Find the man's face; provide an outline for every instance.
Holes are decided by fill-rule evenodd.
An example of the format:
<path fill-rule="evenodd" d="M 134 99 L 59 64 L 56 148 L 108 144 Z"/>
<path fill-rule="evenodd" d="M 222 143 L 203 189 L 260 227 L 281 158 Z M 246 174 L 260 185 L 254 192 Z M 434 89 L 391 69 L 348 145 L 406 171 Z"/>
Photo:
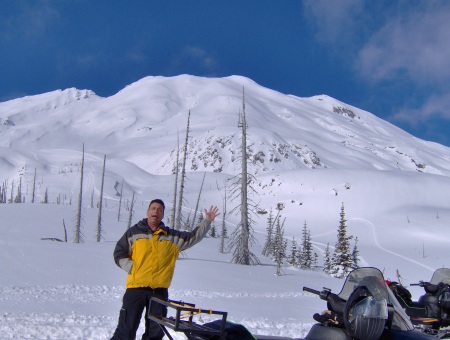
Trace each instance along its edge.
<path fill-rule="evenodd" d="M 148 224 L 152 227 L 157 227 L 160 223 L 164 216 L 164 210 L 163 206 L 159 203 L 155 202 L 153 202 L 149 207 L 147 211 Z"/>

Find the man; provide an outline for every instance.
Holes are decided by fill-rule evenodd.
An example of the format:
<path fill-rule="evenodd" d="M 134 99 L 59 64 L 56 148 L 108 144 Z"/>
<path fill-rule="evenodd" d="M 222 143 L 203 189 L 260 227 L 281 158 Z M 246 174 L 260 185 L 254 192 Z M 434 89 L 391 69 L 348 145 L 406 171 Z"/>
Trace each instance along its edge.
<path fill-rule="evenodd" d="M 152 296 L 168 299 L 168 289 L 171 283 L 176 261 L 180 252 L 190 248 L 204 238 L 210 228 L 212 221 L 219 215 L 217 206 L 211 206 L 209 210 L 205 210 L 205 218 L 192 232 L 180 231 L 166 227 L 162 221 L 165 207 L 164 202 L 159 199 L 155 199 L 150 202 L 147 212 L 147 217 L 128 229 L 118 241 L 114 251 L 114 259 L 117 265 L 128 273 L 122 307 L 120 311 L 118 325 L 111 340 L 134 340 L 144 308 L 147 312 L 149 302 Z M 152 340 L 159 340 L 164 337 L 164 333 L 158 324 L 145 317 L 145 332 L 141 339 Z"/>

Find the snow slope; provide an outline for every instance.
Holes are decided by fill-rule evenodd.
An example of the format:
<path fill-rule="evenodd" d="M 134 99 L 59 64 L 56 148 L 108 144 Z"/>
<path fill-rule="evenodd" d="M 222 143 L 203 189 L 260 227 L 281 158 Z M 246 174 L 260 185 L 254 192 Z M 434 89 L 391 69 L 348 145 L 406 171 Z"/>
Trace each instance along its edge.
<path fill-rule="evenodd" d="M 250 152 L 249 169 L 255 177 L 250 197 L 260 211 L 274 210 L 278 203 L 284 203 L 285 237 L 289 240 L 301 238 L 301 229 L 306 221 L 320 264 L 327 243 L 334 247 L 341 207 L 344 203 L 349 235 L 357 236 L 361 265 L 381 268 L 387 278 L 397 279 L 397 269 L 406 284 L 430 279 L 434 269 L 449 265 L 450 221 L 450 149 L 443 146 L 420 140 L 368 113 L 323 95 L 310 98 L 298 98 L 266 89 L 243 77 L 201 78 L 185 75 L 171 78 L 149 77 L 130 85 L 112 97 L 102 99 L 88 90 L 69 89 L 0 103 L 0 178 L 9 198 L 15 195 L 20 181 L 25 204 L 0 204 L 0 339 L 108 339 L 115 330 L 126 274 L 114 265 L 112 254 L 115 243 L 125 230 L 128 218 L 127 206 L 134 191 L 136 196 L 134 222 L 145 216 L 145 209 L 151 199 L 158 197 L 166 201 L 166 223 L 172 208 L 175 158 L 178 138 L 183 144 L 188 111 L 191 110 L 190 136 L 187 154 L 188 166 L 183 213 L 185 219 L 195 207 L 202 179 L 206 175 L 200 202 L 201 210 L 215 204 L 223 211 L 224 182 L 240 172 L 238 115 L 242 107 L 242 91 L 244 87 Z M 274 263 L 261 255 L 268 217 L 255 211 L 253 227 L 258 243 L 251 247 L 262 263 L 258 266 L 238 266 L 230 263 L 231 253 L 219 254 L 219 239 L 207 238 L 179 259 L 171 291 L 172 298 L 195 303 L 200 307 L 228 311 L 230 320 L 245 324 L 253 333 L 303 337 L 312 325 L 312 314 L 325 309 L 325 303 L 315 296 L 301 292 L 304 285 L 320 290 L 324 285 L 338 291 L 343 281 L 329 277 L 319 270 L 305 271 L 284 266 L 282 276 L 276 276 Z M 81 148 L 84 142 L 85 148 L 83 223 L 84 244 L 74 244 L 72 236 L 79 190 Z M 103 221 L 105 235 L 101 243 L 94 242 L 98 200 L 104 154 L 106 163 Z M 227 214 L 226 221 L 230 234 L 239 220 L 237 214 Z M 63 243 L 40 239 L 64 236 L 63 221 L 67 228 L 69 243 Z M 120 221 L 117 221 L 119 190 L 123 182 L 124 199 Z M 36 172 L 36 203 L 30 203 L 35 168 Z M 40 204 L 47 189 L 51 204 Z M 421 287 L 410 287 L 416 299 L 421 293 Z M 238 205 L 235 200 L 227 202 L 227 212 Z M 222 225 L 219 217 L 215 227 Z"/>

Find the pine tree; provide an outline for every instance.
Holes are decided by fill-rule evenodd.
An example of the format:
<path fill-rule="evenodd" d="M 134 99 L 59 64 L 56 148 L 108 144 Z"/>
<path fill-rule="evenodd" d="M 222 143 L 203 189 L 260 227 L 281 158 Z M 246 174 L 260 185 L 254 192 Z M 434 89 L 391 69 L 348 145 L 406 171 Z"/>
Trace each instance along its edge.
<path fill-rule="evenodd" d="M 352 236 L 347 236 L 347 228 L 346 224 L 345 215 L 344 204 L 342 203 L 341 211 L 340 215 L 341 217 L 339 225 L 336 245 L 332 260 L 332 269 L 331 273 L 334 277 L 341 278 L 345 278 L 350 271 L 352 270 L 353 266 L 353 262 L 352 255 L 350 249 L 350 239 L 352 239 Z"/>
<path fill-rule="evenodd" d="M 331 266 L 332 266 L 331 262 L 331 258 L 329 242 L 328 241 L 327 246 L 325 251 L 324 260 L 323 271 L 328 274 L 332 273 L 331 272 Z"/>
<path fill-rule="evenodd" d="M 304 226 L 302 232 L 302 246 L 300 251 L 299 260 L 299 266 L 304 269 L 311 269 L 312 264 L 313 260 L 312 255 L 312 245 L 310 237 L 310 233 L 305 220 Z"/>
<path fill-rule="evenodd" d="M 267 232 L 266 236 L 266 240 L 262 253 L 262 255 L 267 256 L 271 255 L 273 250 L 273 233 L 274 221 L 272 212 L 272 208 L 270 210 L 267 223 L 268 223 L 266 230 Z"/>
<path fill-rule="evenodd" d="M 15 198 L 14 199 L 14 203 L 22 203 L 22 194 L 21 192 L 22 188 L 21 190 L 22 184 L 22 179 L 20 176 L 19 181 L 19 183 L 17 193 Z"/>
<path fill-rule="evenodd" d="M 210 232 L 209 233 L 212 238 L 215 238 L 216 236 L 216 228 L 214 222 L 214 220 L 211 224 Z"/>
<path fill-rule="evenodd" d="M 352 258 L 353 264 L 352 268 L 355 269 L 359 268 L 359 251 L 357 247 L 358 239 L 356 236 L 355 240 L 355 244 L 352 253 Z"/>
<path fill-rule="evenodd" d="M 319 257 L 317 253 L 315 252 L 314 252 L 313 267 L 316 268 L 317 268 L 318 264 L 318 259 Z"/>
<path fill-rule="evenodd" d="M 297 259 L 298 257 L 297 242 L 296 242 L 294 237 L 292 237 L 291 247 L 291 251 L 290 256 L 288 262 L 291 266 L 297 267 L 298 264 Z"/>
<path fill-rule="evenodd" d="M 282 224 L 281 222 L 280 224 L 280 218 L 278 218 L 276 224 L 276 228 L 274 240 L 274 250 L 273 252 L 274 260 L 276 264 L 276 275 L 280 276 L 281 274 L 281 267 L 283 264 L 286 258 L 286 250 L 287 244 L 284 240 L 284 220 Z"/>
<path fill-rule="evenodd" d="M 49 203 L 48 196 L 48 188 L 46 188 L 44 194 L 44 198 L 42 202 L 42 203 L 47 204 Z"/>

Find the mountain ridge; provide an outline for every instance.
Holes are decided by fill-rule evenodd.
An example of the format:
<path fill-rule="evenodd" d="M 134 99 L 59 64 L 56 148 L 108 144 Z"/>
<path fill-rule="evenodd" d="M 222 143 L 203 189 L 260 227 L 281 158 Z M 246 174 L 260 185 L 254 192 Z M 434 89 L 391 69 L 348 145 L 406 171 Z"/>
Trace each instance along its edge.
<path fill-rule="evenodd" d="M 176 159 L 177 142 L 182 152 L 186 130 L 188 111 L 191 115 L 186 168 L 187 172 L 213 172 L 233 176 L 240 172 L 241 130 L 238 126 L 239 116 L 242 112 L 244 102 L 248 127 L 248 160 L 250 173 L 257 175 L 279 176 L 283 172 L 302 170 L 334 169 L 411 171 L 446 176 L 450 176 L 450 148 L 435 143 L 423 141 L 372 114 L 325 95 L 303 98 L 284 94 L 262 87 L 250 79 L 240 76 L 211 78 L 182 75 L 173 77 L 146 77 L 131 84 L 112 96 L 103 99 L 90 90 L 66 89 L 0 103 L 0 135 L 0 169 L 4 179 L 18 179 L 23 170 L 37 168 L 46 174 L 51 169 L 70 167 L 81 160 L 73 157 L 79 153 L 84 142 L 88 154 L 97 160 L 107 155 L 108 160 L 135 166 L 152 175 L 173 175 Z M 59 150 L 64 164 L 48 164 L 48 150 Z"/>

